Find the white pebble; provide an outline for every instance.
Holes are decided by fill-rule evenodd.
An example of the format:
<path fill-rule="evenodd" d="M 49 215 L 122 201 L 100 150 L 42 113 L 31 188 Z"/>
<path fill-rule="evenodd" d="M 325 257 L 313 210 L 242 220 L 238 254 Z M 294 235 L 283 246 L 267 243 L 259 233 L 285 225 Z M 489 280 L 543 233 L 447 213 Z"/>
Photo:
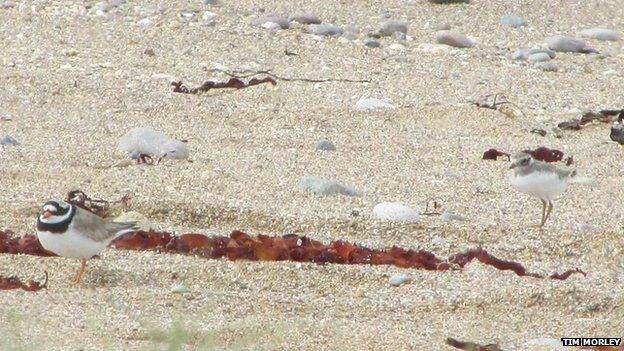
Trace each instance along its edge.
<path fill-rule="evenodd" d="M 183 159 L 188 158 L 188 150 L 185 143 L 170 138 L 163 133 L 148 127 L 139 127 L 131 130 L 120 138 L 118 145 L 119 149 L 128 153 L 134 158 L 139 156 L 140 154 L 144 154 L 159 157 L 164 157 L 178 159 Z"/>
<path fill-rule="evenodd" d="M 393 109 L 394 106 L 389 99 L 385 99 L 369 98 L 362 97 L 356 102 L 355 107 L 358 110 L 370 110 L 384 108 Z"/>
<path fill-rule="evenodd" d="M 301 191 L 309 191 L 317 195 L 338 195 L 336 194 L 351 196 L 359 196 L 358 192 L 354 189 L 343 184 L 335 180 L 331 179 L 322 178 L 314 177 L 304 177 L 297 183 L 297 188 Z"/>
<path fill-rule="evenodd" d="M 395 274 L 390 277 L 388 281 L 391 286 L 399 286 L 403 284 L 411 281 L 411 279 L 408 275 L 404 274 Z"/>
<path fill-rule="evenodd" d="M 410 207 L 409 206 L 399 202 L 383 202 L 374 206 L 373 211 L 373 216 L 381 220 L 391 221 L 412 222 L 416 222 L 419 218 L 419 214 Z"/>

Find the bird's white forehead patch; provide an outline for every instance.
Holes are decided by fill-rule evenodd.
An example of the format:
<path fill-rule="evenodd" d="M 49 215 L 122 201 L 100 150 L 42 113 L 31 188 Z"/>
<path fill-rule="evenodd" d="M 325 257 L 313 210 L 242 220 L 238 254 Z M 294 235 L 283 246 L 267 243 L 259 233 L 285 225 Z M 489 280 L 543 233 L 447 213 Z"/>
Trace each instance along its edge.
<path fill-rule="evenodd" d="M 42 209 L 44 210 L 42 211 L 53 212 L 57 212 L 56 206 L 55 208 L 53 205 L 49 204 L 45 205 L 44 205 Z"/>

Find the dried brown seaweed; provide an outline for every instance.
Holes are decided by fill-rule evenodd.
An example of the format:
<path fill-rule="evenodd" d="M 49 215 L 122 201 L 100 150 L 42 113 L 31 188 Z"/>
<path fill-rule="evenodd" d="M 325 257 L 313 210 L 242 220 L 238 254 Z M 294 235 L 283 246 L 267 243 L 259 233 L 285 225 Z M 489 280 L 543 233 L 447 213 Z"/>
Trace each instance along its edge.
<path fill-rule="evenodd" d="M 546 162 L 557 162 L 563 160 L 564 154 L 562 151 L 545 147 L 539 147 L 534 150 L 523 150 L 522 152 L 530 154 L 534 159 Z M 497 160 L 498 157 L 505 156 L 509 159 L 511 154 L 501 151 L 492 148 L 484 152 L 482 158 L 488 160 Z M 566 163 L 569 167 L 574 161 L 572 157 L 566 158 Z"/>
<path fill-rule="evenodd" d="M 446 341 L 446 344 L 453 347 L 461 350 L 470 351 L 502 351 L 502 349 L 496 344 L 481 345 L 473 342 L 468 342 L 460 341 L 456 339 L 448 337 Z"/>
<path fill-rule="evenodd" d="M 223 236 L 208 237 L 202 234 L 192 233 L 177 236 L 167 232 L 137 231 L 125 235 L 115 240 L 110 246 L 118 249 L 137 250 L 152 250 L 168 253 L 191 254 L 207 258 L 226 258 L 230 260 L 244 259 L 248 260 L 275 261 L 287 260 L 301 262 L 348 264 L 390 265 L 407 268 L 413 268 L 437 271 L 445 271 L 456 267 L 461 269 L 474 260 L 497 269 L 513 271 L 516 275 L 538 278 L 546 278 L 542 275 L 529 272 L 518 262 L 502 260 L 479 248 L 452 255 L 445 260 L 428 251 L 401 248 L 396 246 L 386 249 L 373 249 L 340 240 L 326 244 L 308 237 L 290 234 L 279 237 L 263 235 L 252 236 L 240 231 L 233 231 L 229 237 Z M 0 232 L 0 253 L 25 254 L 44 256 L 53 255 L 42 248 L 35 236 L 26 235 L 19 239 L 10 237 L 9 232 Z M 578 268 L 561 273 L 553 273 L 547 278 L 561 280 L 566 280 L 573 274 L 586 274 Z"/>
<path fill-rule="evenodd" d="M 583 114 L 580 119 L 574 119 L 567 121 L 562 122 L 558 124 L 558 127 L 564 130 L 579 130 L 583 127 L 594 122 L 611 123 L 618 119 L 618 114 L 620 119 L 623 118 L 624 110 L 602 110 L 598 112 L 589 111 Z"/>
<path fill-rule="evenodd" d="M 523 150 L 523 152 L 531 155 L 534 159 L 546 162 L 557 162 L 563 160 L 564 154 L 562 151 L 545 147 L 539 147 L 534 150 Z"/>
<path fill-rule="evenodd" d="M 188 88 L 180 81 L 171 83 L 174 88 L 172 92 L 188 94 L 197 94 L 209 91 L 215 89 L 224 89 L 226 88 L 241 89 L 265 83 L 269 83 L 274 86 L 277 84 L 276 80 L 271 77 L 257 78 L 253 77 L 247 83 L 236 77 L 231 77 L 230 79 L 224 82 L 211 81 L 211 80 L 206 81 L 200 86 L 192 88 Z"/>
<path fill-rule="evenodd" d="M 492 148 L 484 152 L 482 159 L 487 160 L 496 160 L 499 158 L 497 157 L 505 156 L 509 161 L 510 155 L 510 154 L 503 152 L 497 150 Z"/>
<path fill-rule="evenodd" d="M 126 205 L 130 200 L 130 196 L 126 194 L 119 200 L 111 202 L 111 201 L 100 199 L 94 199 L 86 195 L 83 191 L 79 190 L 71 190 L 66 196 L 65 201 L 72 204 L 91 212 L 101 217 L 106 217 L 111 204 L 114 203 L 120 203 Z"/>
<path fill-rule="evenodd" d="M 37 237 L 33 235 L 28 234 L 21 237 L 17 237 L 10 231 L 0 231 L 0 253 L 19 254 L 23 254 L 39 256 L 56 256 L 55 254 L 45 250 L 41 245 Z"/>
<path fill-rule="evenodd" d="M 19 278 L 15 277 L 4 277 L 0 275 L 0 290 L 4 290 L 21 289 L 26 291 L 35 292 L 47 287 L 48 275 L 47 271 L 44 271 L 45 277 L 44 282 L 42 283 L 31 281 L 27 283 L 22 282 Z"/>

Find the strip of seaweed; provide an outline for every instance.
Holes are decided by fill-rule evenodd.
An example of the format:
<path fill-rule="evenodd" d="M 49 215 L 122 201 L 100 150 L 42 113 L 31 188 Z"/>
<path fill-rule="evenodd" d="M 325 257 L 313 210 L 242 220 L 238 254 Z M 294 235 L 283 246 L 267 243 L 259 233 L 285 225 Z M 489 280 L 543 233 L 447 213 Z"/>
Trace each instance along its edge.
<path fill-rule="evenodd" d="M 545 147 L 539 147 L 533 150 L 528 149 L 521 151 L 531 155 L 534 159 L 546 162 L 557 162 L 563 160 L 564 154 L 562 151 L 556 149 L 552 149 Z M 505 156 L 509 159 L 511 154 L 501 151 L 492 148 L 484 152 L 482 158 L 486 160 L 497 160 L 501 156 Z M 573 157 L 567 157 L 565 161 L 568 166 L 574 163 Z"/>
<path fill-rule="evenodd" d="M 455 348 L 467 351 L 502 351 L 502 349 L 496 344 L 481 345 L 473 342 L 466 342 L 455 339 L 449 337 L 446 341 L 446 344 Z"/>
<path fill-rule="evenodd" d="M 44 270 L 45 278 L 43 283 L 36 282 L 32 280 L 27 283 L 23 283 L 19 278 L 15 277 L 4 277 L 0 275 L 0 290 L 4 290 L 21 289 L 26 291 L 35 292 L 47 287 L 48 279 L 48 272 Z"/>
<path fill-rule="evenodd" d="M 583 126 L 590 124 L 596 121 L 603 123 L 611 123 L 617 120 L 622 121 L 624 118 L 624 109 L 620 110 L 603 110 L 596 112 L 591 111 L 584 113 L 580 119 L 575 119 L 559 123 L 558 127 L 564 130 L 581 130 Z"/>
<path fill-rule="evenodd" d="M 400 267 L 444 271 L 457 267 L 461 268 L 475 259 L 484 264 L 492 266 L 500 270 L 512 270 L 516 275 L 538 278 L 546 278 L 542 275 L 529 272 L 519 263 L 500 259 L 479 248 L 454 255 L 445 260 L 437 257 L 433 253 L 423 250 L 406 249 L 395 246 L 385 250 L 372 249 L 340 240 L 325 244 L 307 237 L 290 234 L 278 238 L 264 235 L 251 236 L 241 231 L 233 231 L 229 237 L 221 236 L 208 237 L 204 235 L 191 233 L 177 236 L 164 232 L 153 232 L 138 231 L 126 235 L 113 242 L 112 246 L 119 249 L 144 250 L 191 254 L 207 258 L 219 258 L 226 257 L 230 260 L 245 259 L 249 260 L 272 261 L 287 260 L 301 262 L 348 264 L 392 265 Z M 561 273 L 553 273 L 547 278 L 561 280 L 565 280 L 574 274 L 587 274 L 579 269 L 574 269 Z"/>
<path fill-rule="evenodd" d="M 186 87 L 181 81 L 177 82 L 173 82 L 170 84 L 174 87 L 173 92 L 177 93 L 192 94 L 197 94 L 209 91 L 209 90 L 230 88 L 237 89 L 241 89 L 265 83 L 269 83 L 274 86 L 277 84 L 276 80 L 271 77 L 257 78 L 252 78 L 247 82 L 235 77 L 233 77 L 225 82 L 218 82 L 209 80 L 204 82 L 201 86 L 190 88 Z"/>
<path fill-rule="evenodd" d="M 520 276 L 539 278 L 546 278 L 542 275 L 529 272 L 518 262 L 502 260 L 492 255 L 482 248 L 473 249 L 453 255 L 446 259 L 442 259 L 427 251 L 408 249 L 395 246 L 385 250 L 373 249 L 339 240 L 326 244 L 307 237 L 290 234 L 279 237 L 263 235 L 252 236 L 240 231 L 233 231 L 229 237 L 223 236 L 208 237 L 202 234 L 191 233 L 178 236 L 166 232 L 144 231 L 136 231 L 125 235 L 115 240 L 110 246 L 118 249 L 135 250 L 153 250 L 167 253 L 190 254 L 211 259 L 226 258 L 233 261 L 240 259 L 266 261 L 279 261 L 286 260 L 300 262 L 348 264 L 392 265 L 405 268 L 413 268 L 437 271 L 444 271 L 456 268 L 462 268 L 470 262 L 474 260 L 501 270 L 509 270 Z M 42 256 L 53 256 L 55 255 L 43 249 L 34 235 L 26 235 L 21 238 L 13 238 L 9 233 L 0 231 L 0 253 L 23 254 Z M 571 269 L 561 273 L 553 273 L 547 278 L 566 281 L 572 274 L 587 274 L 579 269 Z"/>
<path fill-rule="evenodd" d="M 484 264 L 492 266 L 500 270 L 510 270 L 519 276 L 545 278 L 540 274 L 528 272 L 520 263 L 500 259 L 479 248 L 454 255 L 444 260 L 427 251 L 407 249 L 394 246 L 386 250 L 371 249 L 340 240 L 332 242 L 327 245 L 307 237 L 290 234 L 280 237 L 261 235 L 253 237 L 240 231 L 233 231 L 229 237 L 221 236 L 208 237 L 202 234 L 193 233 L 176 236 L 166 232 L 138 231 L 121 236 L 111 244 L 114 248 L 132 250 L 155 250 L 160 252 L 190 254 L 213 259 L 226 257 L 230 260 L 245 259 L 249 260 L 272 261 L 287 260 L 301 262 L 348 264 L 393 265 L 399 267 L 443 271 L 456 267 L 462 268 L 475 259 Z M 35 236 L 26 235 L 18 239 L 12 238 L 5 232 L 0 232 L 0 253 L 18 253 L 42 256 L 54 256 L 42 248 Z M 548 277 L 552 279 L 565 280 L 573 274 L 587 274 L 579 269 L 574 269 L 561 273 L 553 273 Z"/>

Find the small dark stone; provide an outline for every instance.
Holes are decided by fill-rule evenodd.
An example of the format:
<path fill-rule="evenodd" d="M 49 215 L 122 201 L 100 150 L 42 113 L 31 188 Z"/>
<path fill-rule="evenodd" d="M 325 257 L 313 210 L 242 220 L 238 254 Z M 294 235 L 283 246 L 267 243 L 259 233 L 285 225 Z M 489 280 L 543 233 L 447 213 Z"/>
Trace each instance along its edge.
<path fill-rule="evenodd" d="M 617 124 L 611 127 L 611 129 L 610 136 L 611 140 L 617 142 L 621 145 L 624 145 L 624 128 L 621 124 Z"/>
<path fill-rule="evenodd" d="M 542 129 L 539 129 L 535 128 L 537 129 L 533 129 L 532 128 L 531 133 L 537 134 L 541 136 L 546 136 L 547 132 L 546 131 Z"/>

